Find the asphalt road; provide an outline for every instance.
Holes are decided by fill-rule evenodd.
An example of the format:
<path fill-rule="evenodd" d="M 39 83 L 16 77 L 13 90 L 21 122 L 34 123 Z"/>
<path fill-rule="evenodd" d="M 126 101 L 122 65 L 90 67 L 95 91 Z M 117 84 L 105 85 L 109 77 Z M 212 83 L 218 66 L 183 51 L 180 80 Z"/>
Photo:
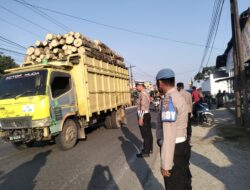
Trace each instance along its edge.
<path fill-rule="evenodd" d="M 141 149 L 142 143 L 136 119 L 136 113 L 135 109 L 130 109 L 126 111 L 128 122 L 127 126 L 120 129 L 107 129 L 100 127 L 89 133 L 87 141 L 80 141 L 73 149 L 66 151 L 59 150 L 55 144 L 40 145 L 20 151 L 12 147 L 11 144 L 0 144 L 0 190 L 8 190 L 22 189 L 26 190 L 33 189 L 44 189 L 48 190 L 53 189 L 59 190 L 70 189 L 92 190 L 99 189 L 115 190 L 122 189 L 126 190 L 153 189 L 163 189 L 162 185 L 153 174 L 152 169 L 156 161 L 156 157 L 160 155 L 157 148 L 154 144 L 154 154 L 149 158 L 142 159 L 136 158 L 135 154 Z M 156 114 L 152 113 L 152 121 L 153 127 L 155 126 Z"/>

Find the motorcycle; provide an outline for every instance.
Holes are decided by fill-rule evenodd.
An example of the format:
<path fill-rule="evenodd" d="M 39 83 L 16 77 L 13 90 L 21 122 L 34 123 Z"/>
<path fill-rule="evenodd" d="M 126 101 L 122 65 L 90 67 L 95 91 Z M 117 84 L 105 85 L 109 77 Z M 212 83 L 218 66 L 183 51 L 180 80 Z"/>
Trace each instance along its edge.
<path fill-rule="evenodd" d="M 155 97 L 152 101 L 154 108 L 155 111 L 158 112 L 160 111 L 160 97 Z"/>
<path fill-rule="evenodd" d="M 202 126 L 206 127 L 210 127 L 214 125 L 214 114 L 210 112 L 208 106 L 204 103 L 199 103 L 198 105 L 198 109 L 197 114 L 198 118 L 194 118 L 194 116 L 191 121 L 192 121 L 192 123 L 201 125 Z"/>

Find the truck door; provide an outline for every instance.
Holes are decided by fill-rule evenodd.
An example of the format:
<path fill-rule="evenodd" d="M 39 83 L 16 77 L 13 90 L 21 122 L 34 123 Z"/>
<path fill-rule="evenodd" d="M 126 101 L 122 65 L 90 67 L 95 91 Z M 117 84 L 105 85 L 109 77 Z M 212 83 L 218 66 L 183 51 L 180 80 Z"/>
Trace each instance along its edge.
<path fill-rule="evenodd" d="M 56 71 L 55 71 L 51 73 L 50 86 L 50 107 L 51 121 L 51 125 L 50 129 L 52 134 L 60 132 L 62 129 L 62 123 L 64 119 L 67 115 L 71 115 L 76 113 L 76 99 L 74 90 L 73 85 L 70 74 Z"/>

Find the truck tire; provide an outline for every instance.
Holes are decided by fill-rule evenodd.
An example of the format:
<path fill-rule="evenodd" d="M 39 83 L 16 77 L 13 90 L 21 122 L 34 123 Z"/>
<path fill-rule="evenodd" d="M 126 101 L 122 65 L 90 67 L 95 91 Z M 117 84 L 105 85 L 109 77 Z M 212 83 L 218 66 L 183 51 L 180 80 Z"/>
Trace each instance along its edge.
<path fill-rule="evenodd" d="M 121 127 L 121 119 L 119 110 L 117 111 L 113 111 L 111 114 L 111 119 L 112 127 L 113 129 L 117 129 Z"/>
<path fill-rule="evenodd" d="M 58 147 L 62 150 L 66 150 L 70 149 L 74 147 L 77 141 L 77 126 L 74 120 L 70 119 L 67 119 L 64 123 L 63 128 L 59 135 L 56 138 L 56 143 Z"/>
<path fill-rule="evenodd" d="M 107 129 L 111 129 L 112 127 L 111 117 L 110 114 L 106 116 L 105 119 L 105 126 Z"/>

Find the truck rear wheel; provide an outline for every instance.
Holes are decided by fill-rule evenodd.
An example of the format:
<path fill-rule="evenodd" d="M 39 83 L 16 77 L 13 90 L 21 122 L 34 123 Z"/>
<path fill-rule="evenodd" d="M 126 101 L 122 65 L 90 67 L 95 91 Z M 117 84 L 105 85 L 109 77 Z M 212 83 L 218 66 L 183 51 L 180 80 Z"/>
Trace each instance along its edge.
<path fill-rule="evenodd" d="M 77 126 L 74 120 L 68 119 L 64 123 L 62 131 L 60 133 L 56 138 L 56 143 L 60 149 L 65 150 L 66 150 L 70 149 L 74 147 L 77 141 Z"/>
<path fill-rule="evenodd" d="M 111 118 L 112 128 L 116 129 L 121 127 L 121 117 L 119 109 L 118 111 L 113 111 L 111 114 Z"/>
<path fill-rule="evenodd" d="M 106 116 L 105 119 L 105 126 L 107 129 L 111 129 L 112 127 L 111 117 L 110 114 Z"/>

